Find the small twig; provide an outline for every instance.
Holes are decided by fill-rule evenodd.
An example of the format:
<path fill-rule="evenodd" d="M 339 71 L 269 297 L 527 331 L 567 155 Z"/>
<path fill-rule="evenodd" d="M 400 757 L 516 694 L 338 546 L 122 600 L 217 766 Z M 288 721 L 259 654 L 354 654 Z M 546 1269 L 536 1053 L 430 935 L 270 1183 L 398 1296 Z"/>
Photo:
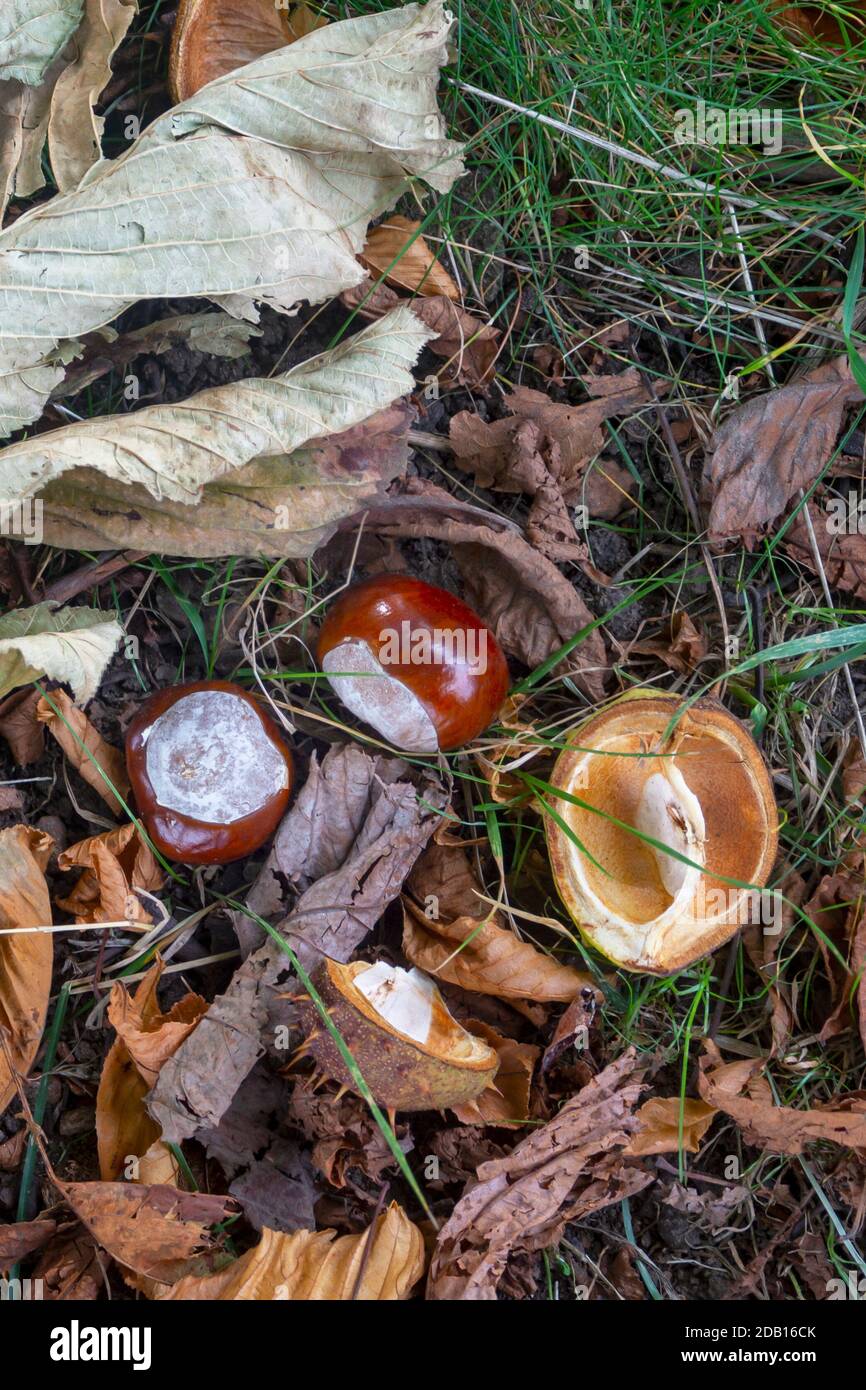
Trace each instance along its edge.
<path fill-rule="evenodd" d="M 371 1254 L 376 1234 L 376 1224 L 384 1206 L 385 1198 L 389 1190 L 389 1185 L 386 1181 L 382 1186 L 379 1193 L 376 1206 L 367 1236 L 357 1274 L 349 1301 L 356 1301 Z"/>
<path fill-rule="evenodd" d="M 829 245 L 837 245 L 841 240 L 819 229 L 805 226 L 755 199 L 733 193 L 673 167 L 667 166 L 652 158 L 578 127 L 524 107 L 505 98 L 455 79 L 445 78 L 454 86 L 465 92 L 534 120 L 576 140 L 643 167 L 695 192 L 706 194 L 730 204 L 758 211 L 769 220 L 815 236 Z"/>

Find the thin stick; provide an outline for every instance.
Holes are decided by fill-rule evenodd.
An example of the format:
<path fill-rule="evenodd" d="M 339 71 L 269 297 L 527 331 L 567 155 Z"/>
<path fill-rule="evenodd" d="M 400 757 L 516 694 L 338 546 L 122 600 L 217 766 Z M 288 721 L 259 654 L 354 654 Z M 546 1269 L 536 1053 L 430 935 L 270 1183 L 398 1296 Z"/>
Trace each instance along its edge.
<path fill-rule="evenodd" d="M 767 219 L 811 234 L 831 245 L 839 245 L 839 239 L 816 228 L 810 228 L 762 204 L 759 200 L 732 193 L 676 168 L 664 165 L 654 159 L 580 128 L 519 105 L 505 98 L 455 79 L 445 79 L 461 90 L 491 103 L 525 116 L 579 141 L 636 164 L 686 187 L 693 191 L 708 194 L 727 203 L 759 211 Z"/>

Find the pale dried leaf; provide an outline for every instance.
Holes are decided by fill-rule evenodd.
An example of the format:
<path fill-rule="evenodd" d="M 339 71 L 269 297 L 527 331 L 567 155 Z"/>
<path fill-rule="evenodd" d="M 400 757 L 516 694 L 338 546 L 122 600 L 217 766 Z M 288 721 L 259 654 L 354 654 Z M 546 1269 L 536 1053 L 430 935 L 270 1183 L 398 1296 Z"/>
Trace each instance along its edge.
<path fill-rule="evenodd" d="M 370 217 L 391 204 L 417 175 L 446 192 L 461 169 L 457 147 L 446 139 L 434 96 L 451 20 L 437 0 L 322 27 L 209 85 L 188 101 L 157 118 L 121 157 L 95 165 L 79 188 L 32 209 L 0 236 L 0 318 L 3 328 L 0 362 L 0 418 L 13 415 L 3 392 L 3 374 L 38 367 L 62 338 L 77 337 L 105 325 L 138 299 L 209 296 L 240 317 L 254 317 L 256 301 L 289 313 L 303 298 L 317 303 L 358 282 L 364 274 L 357 260 Z M 189 188 L 195 187 L 195 217 L 189 217 Z"/>
<path fill-rule="evenodd" d="M 48 65 L 60 51 L 81 20 L 85 0 L 4 0 L 0 13 L 0 79 L 14 78 L 30 85 L 37 85 L 41 80 Z"/>
<path fill-rule="evenodd" d="M 77 701 L 85 705 L 95 694 L 103 674 L 124 633 L 113 614 L 87 608 L 58 608 L 54 603 L 44 602 L 29 608 L 15 610 L 0 618 L 0 698 L 16 687 L 47 677 L 70 685 Z"/>
<path fill-rule="evenodd" d="M 52 170 L 59 192 L 64 193 L 78 186 L 85 173 L 101 156 L 101 138 L 105 117 L 96 116 L 93 109 L 111 77 L 111 59 L 126 33 L 137 11 L 137 0 L 85 0 L 84 16 L 75 36 L 76 58 L 59 77 L 52 97 L 48 129 L 48 143 Z"/>
<path fill-rule="evenodd" d="M 132 546 L 146 552 L 199 556 L 280 555 L 304 559 L 332 536 L 339 523 L 380 499 L 388 483 L 405 470 L 408 457 L 408 430 L 413 409 L 399 401 L 353 427 L 327 439 L 314 441 L 290 455 L 258 459 L 203 487 L 201 499 L 194 507 L 181 502 L 155 501 L 143 486 L 111 481 L 92 469 L 78 469 L 50 486 L 42 498 L 44 533 L 47 542 L 65 547 L 91 549 Z"/>
<path fill-rule="evenodd" d="M 158 1297 L 179 1300 L 254 1301 L 273 1300 L 310 1301 L 390 1301 L 407 1299 L 424 1272 L 425 1263 L 423 1235 L 395 1202 L 376 1221 L 374 1230 L 336 1238 L 334 1231 L 298 1232 L 288 1235 L 265 1229 L 259 1244 L 217 1274 L 204 1278 L 186 1277 Z"/>

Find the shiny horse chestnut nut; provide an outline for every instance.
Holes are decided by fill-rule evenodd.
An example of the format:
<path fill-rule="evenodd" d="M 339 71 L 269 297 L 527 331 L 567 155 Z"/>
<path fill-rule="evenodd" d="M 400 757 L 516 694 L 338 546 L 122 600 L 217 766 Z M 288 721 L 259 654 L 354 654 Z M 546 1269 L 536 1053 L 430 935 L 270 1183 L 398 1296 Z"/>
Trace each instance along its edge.
<path fill-rule="evenodd" d="M 128 772 L 140 816 L 152 841 L 165 857 L 189 864 L 219 864 L 240 858 L 259 848 L 275 830 L 287 806 L 293 783 L 293 759 L 275 724 L 251 695 L 232 683 L 216 680 L 186 684 L 151 695 L 131 723 L 125 740 Z"/>
<path fill-rule="evenodd" d="M 448 592 L 408 575 L 384 575 L 360 582 L 340 595 L 328 612 L 318 640 L 318 662 L 344 705 L 393 745 L 416 754 L 452 750 L 480 734 L 497 715 L 509 687 L 508 666 L 493 633 L 468 606 Z"/>

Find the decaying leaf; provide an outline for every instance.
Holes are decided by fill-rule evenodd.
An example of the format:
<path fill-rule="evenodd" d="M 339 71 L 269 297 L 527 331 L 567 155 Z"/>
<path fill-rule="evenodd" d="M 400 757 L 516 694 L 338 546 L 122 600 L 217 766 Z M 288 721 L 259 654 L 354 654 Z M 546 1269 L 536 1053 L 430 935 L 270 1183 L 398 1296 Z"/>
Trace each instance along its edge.
<path fill-rule="evenodd" d="M 39 760 L 44 752 L 45 743 L 44 726 L 36 719 L 36 709 L 40 699 L 39 690 L 32 690 L 0 719 L 0 734 L 6 741 L 16 765 L 23 767 Z"/>
<path fill-rule="evenodd" d="M 48 139 L 51 167 L 58 190 L 64 193 L 77 187 L 87 171 L 101 156 L 101 138 L 105 118 L 95 115 L 93 109 L 111 77 L 111 60 L 136 14 L 138 0 L 85 0 L 84 15 L 74 37 L 75 58 L 58 78 L 51 100 L 48 130 Z"/>
<path fill-rule="evenodd" d="M 707 654 L 708 648 L 704 637 L 685 610 L 679 610 L 671 619 L 665 635 L 659 638 L 635 643 L 631 652 L 655 656 L 673 670 L 683 674 L 690 674 Z"/>
<path fill-rule="evenodd" d="M 394 1201 L 375 1222 L 374 1228 L 356 1235 L 336 1238 L 334 1231 L 302 1232 L 287 1235 L 264 1229 L 260 1243 L 214 1276 L 184 1278 L 159 1297 L 180 1300 L 195 1300 L 388 1301 L 408 1299 L 424 1272 L 425 1263 L 423 1235 Z"/>
<path fill-rule="evenodd" d="M 182 555 L 273 554 L 307 556 L 331 534 L 339 521 L 358 510 L 406 465 L 409 410 L 391 402 L 412 388 L 410 369 L 428 333 L 409 308 L 401 308 L 332 351 L 279 377 L 249 380 L 204 391 L 177 405 L 147 407 L 131 415 L 95 418 L 37 437 L 43 442 L 32 452 L 27 441 L 0 452 L 0 485 L 42 489 L 44 537 L 48 543 L 79 548 L 114 544 Z"/>
<path fill-rule="evenodd" d="M 823 470 L 836 443 L 846 406 L 863 397 L 845 356 L 820 365 L 796 382 L 750 399 L 733 411 L 714 434 L 705 466 L 704 485 L 711 501 L 708 533 L 717 540 L 737 535 L 749 544 L 770 523 L 780 516 L 800 488 L 808 488 Z"/>
<path fill-rule="evenodd" d="M 440 376 L 446 381 L 474 387 L 485 385 L 492 378 L 494 365 L 500 350 L 501 332 L 491 324 L 483 322 L 444 295 L 420 296 L 412 301 L 413 310 L 436 335 L 426 345 L 436 355 L 448 359 Z M 383 283 L 375 284 L 368 275 L 364 281 L 340 295 L 341 302 L 349 309 L 357 309 L 362 318 L 376 320 L 400 303 L 400 295 Z"/>
<path fill-rule="evenodd" d="M 198 1025 L 208 1008 L 207 1002 L 197 994 L 189 993 L 172 1005 L 168 1013 L 162 1012 L 156 1001 L 156 988 L 163 968 L 158 961 L 147 974 L 135 996 L 131 996 L 119 980 L 112 988 L 108 1009 L 109 1019 L 133 1060 L 140 1075 L 149 1087 L 153 1086 L 165 1062 Z"/>
<path fill-rule="evenodd" d="M 44 1249 L 32 1273 L 32 1279 L 41 1281 L 44 1299 L 51 1301 L 94 1301 L 104 1295 L 106 1284 L 105 1260 L 101 1260 L 93 1239 L 82 1225 L 77 1222 L 58 1233 Z"/>
<path fill-rule="evenodd" d="M 165 1284 L 174 1283 L 203 1261 L 213 1248 L 207 1228 L 225 1218 L 234 1209 L 230 1199 L 214 1195 L 183 1192 L 170 1185 L 141 1186 L 133 1183 L 93 1181 L 57 1184 L 65 1200 L 87 1228 L 98 1245 L 126 1268 L 143 1277 Z"/>
<path fill-rule="evenodd" d="M 862 1155 L 866 1150 L 866 1100 L 861 1093 L 843 1098 L 835 1107 L 823 1106 L 802 1110 L 776 1104 L 769 1084 L 760 1074 L 764 1063 L 760 1060 L 747 1059 L 724 1063 L 716 1045 L 708 1040 L 700 1065 L 698 1088 L 704 1101 L 733 1118 L 742 1131 L 747 1143 L 775 1153 L 801 1154 L 808 1144 L 818 1140 L 830 1140 L 844 1148 L 853 1149 Z"/>
<path fill-rule="evenodd" d="M 0 1028 L 5 1031 L 14 1068 L 20 1076 L 26 1077 L 36 1055 L 44 1029 L 50 991 L 53 959 L 53 938 L 49 933 L 34 933 L 0 936 Z M 44 872 L 51 851 L 52 839 L 41 831 L 21 825 L 0 831 L 0 929 L 51 924 L 51 906 Z M 4 1048 L 0 1053 L 0 1115 L 6 1109 L 16 1092 L 16 1077 L 11 1074 Z"/>
<path fill-rule="evenodd" d="M 11 1266 L 45 1245 L 56 1232 L 57 1224 L 53 1219 L 48 1218 L 0 1225 L 0 1272 L 5 1273 Z"/>
<path fill-rule="evenodd" d="M 418 235 L 421 223 L 393 214 L 369 232 L 360 257 L 362 263 L 378 277 L 383 276 L 387 284 L 426 296 L 443 296 L 450 300 L 460 300 L 460 290 L 450 274 L 440 262 L 422 236 Z"/>
<path fill-rule="evenodd" d="M 314 1209 L 319 1194 L 309 1153 L 294 1136 L 288 1136 L 282 1129 L 293 1094 L 304 1088 L 291 1085 L 262 1062 L 244 1079 L 216 1129 L 200 1131 L 197 1137 L 210 1158 L 217 1161 L 230 1182 L 229 1193 L 241 1203 L 247 1221 L 257 1228 L 285 1232 L 316 1228 Z"/>
<path fill-rule="evenodd" d="M 77 702 L 85 705 L 95 694 L 102 676 L 123 635 L 123 631 L 113 615 L 84 607 L 60 608 L 50 602 L 44 602 L 29 608 L 13 610 L 0 618 L 0 698 L 15 688 L 46 677 L 71 685 Z"/>
<path fill-rule="evenodd" d="M 82 710 L 78 709 L 65 691 L 57 690 L 39 700 L 36 710 L 37 721 L 45 725 L 62 749 L 67 760 L 82 777 L 103 799 L 116 815 L 121 814 L 123 808 L 115 791 L 126 800 L 129 795 L 130 786 L 122 753 L 105 741 Z"/>
<path fill-rule="evenodd" d="M 395 1166 L 395 1159 L 379 1127 L 365 1102 L 351 1091 L 339 1094 L 335 1083 L 326 1083 L 322 1090 L 299 1084 L 292 1087 L 288 1100 L 289 1119 L 312 1144 L 312 1160 L 330 1185 L 337 1188 L 353 1187 L 357 1194 L 370 1201 L 369 1183 L 362 1188 L 352 1182 L 355 1172 L 361 1173 L 378 1187 L 384 1173 Z M 398 1122 L 394 1130 L 403 1152 L 411 1151 L 413 1144 L 408 1124 Z"/>
<path fill-rule="evenodd" d="M 700 1100 L 686 1098 L 681 1102 L 679 1097 L 653 1097 L 644 1102 L 637 1112 L 639 1127 L 625 1151 L 632 1155 L 664 1154 L 680 1151 L 697 1154 L 701 1142 L 717 1112 L 715 1108 Z"/>
<path fill-rule="evenodd" d="M 602 426 L 609 416 L 629 414 L 649 402 L 637 369 L 627 369 L 619 378 L 586 378 L 587 387 L 596 392 L 601 381 L 609 384 L 596 398 L 577 406 L 553 402 L 545 393 L 518 386 L 504 399 L 509 417 L 490 423 L 465 410 L 452 418 L 449 435 L 459 466 L 474 475 L 480 486 L 509 493 L 524 493 L 534 499 L 527 528 L 530 538 L 552 561 L 585 560 L 587 548 L 577 533 L 569 508 L 580 504 L 612 516 L 629 502 L 630 478 L 618 465 L 599 460 L 597 473 L 587 473 L 589 466 L 609 443 Z M 588 492 L 585 483 L 594 479 Z"/>
<path fill-rule="evenodd" d="M 4 0 L 0 15 L 0 78 L 15 79 L 34 86 L 40 82 L 50 62 L 60 51 L 81 20 L 85 0 Z"/>
<path fill-rule="evenodd" d="M 837 527 L 830 524 L 832 519 L 829 514 L 807 502 L 820 555 L 830 586 L 852 592 L 859 599 L 866 599 L 866 536 L 858 531 L 839 533 Z M 806 523 L 800 511 L 783 537 L 783 542 L 789 554 L 812 571 L 817 570 Z"/>
<path fill-rule="evenodd" d="M 64 871 L 78 868 L 82 870 L 73 890 L 58 900 L 59 905 L 74 915 L 77 921 L 88 922 L 133 920 L 146 925 L 151 923 L 152 915 L 134 890 L 139 889 L 154 892 L 162 886 L 164 874 L 157 860 L 133 823 L 127 823 L 120 828 L 88 838 L 69 847 L 58 856 L 58 867 Z"/>
<path fill-rule="evenodd" d="M 406 882 L 412 897 L 405 898 L 403 949 L 409 960 L 428 974 L 471 991 L 503 998 L 539 1002 L 570 1001 L 592 984 L 591 978 L 521 940 L 503 923 L 500 914 L 481 903 L 476 891 L 478 887 L 464 850 L 435 844 L 429 846 Z M 424 904 L 432 901 L 438 915 L 427 917 Z"/>
<path fill-rule="evenodd" d="M 485 1124 L 503 1127 L 520 1127 L 529 1121 L 529 1102 L 532 1074 L 541 1049 L 533 1045 L 518 1042 L 501 1034 L 489 1024 L 473 1019 L 464 1021 L 464 1026 L 471 1032 L 482 1037 L 498 1054 L 499 1065 L 492 1085 L 486 1089 L 473 1101 L 452 1107 L 454 1113 L 463 1124 Z"/>
<path fill-rule="evenodd" d="M 479 1165 L 476 1184 L 461 1197 L 437 1239 L 427 1287 L 428 1299 L 493 1300 L 512 1253 L 542 1249 L 556 1242 L 565 1224 L 634 1194 L 652 1182 L 652 1175 L 625 1155 L 627 1146 L 639 1125 L 634 1111 L 641 1092 L 639 1064 L 633 1049 L 605 1068 L 562 1107 L 553 1120 L 521 1141 L 508 1155 Z"/>
<path fill-rule="evenodd" d="M 33 208 L 0 235 L 0 433 L 24 424 L 21 382 L 41 367 L 60 341 L 101 328 L 138 299 L 209 296 L 240 317 L 254 317 L 256 301 L 289 313 L 303 298 L 317 303 L 360 281 L 364 273 L 357 260 L 370 218 L 394 203 L 413 178 L 422 177 L 438 190 L 446 192 L 461 169 L 458 147 L 446 139 L 434 96 L 451 21 L 439 0 L 432 0 L 323 27 L 231 73 L 152 122 L 124 154 L 94 166 L 81 187 Z M 196 216 L 189 217 L 189 187 L 196 188 Z M 30 399 L 30 420 L 38 413 L 38 399 Z M 30 395 L 38 396 L 37 381 L 29 377 Z"/>

